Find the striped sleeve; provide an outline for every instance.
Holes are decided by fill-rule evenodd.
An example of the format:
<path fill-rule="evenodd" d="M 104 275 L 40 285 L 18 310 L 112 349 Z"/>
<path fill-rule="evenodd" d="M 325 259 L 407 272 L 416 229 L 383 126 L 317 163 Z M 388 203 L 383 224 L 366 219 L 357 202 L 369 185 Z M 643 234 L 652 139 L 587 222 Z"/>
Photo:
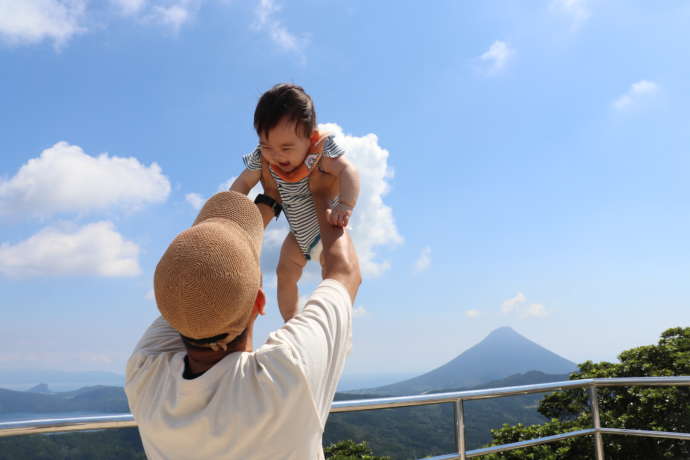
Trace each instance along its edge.
<path fill-rule="evenodd" d="M 261 152 L 260 147 L 256 147 L 256 149 L 250 153 L 243 156 L 243 161 L 247 169 L 254 171 L 261 170 Z"/>
<path fill-rule="evenodd" d="M 324 142 L 323 152 L 326 157 L 333 158 L 337 158 L 345 154 L 345 150 L 340 146 L 336 143 L 333 136 L 328 136 Z"/>

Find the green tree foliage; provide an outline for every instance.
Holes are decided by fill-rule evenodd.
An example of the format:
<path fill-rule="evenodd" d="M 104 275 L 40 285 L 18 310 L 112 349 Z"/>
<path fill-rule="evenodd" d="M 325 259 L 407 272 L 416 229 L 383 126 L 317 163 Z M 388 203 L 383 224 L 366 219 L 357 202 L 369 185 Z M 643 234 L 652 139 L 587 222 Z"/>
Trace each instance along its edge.
<path fill-rule="evenodd" d="M 145 460 L 146 458 L 137 428 L 128 428 L 126 429 L 117 429 L 83 432 L 22 436 L 0 438 L 0 460 L 13 460 L 20 459 L 43 460 Z"/>
<path fill-rule="evenodd" d="M 686 387 L 670 387 L 660 386 L 650 387 L 635 386 L 631 387 L 598 387 L 601 427 L 663 431 L 690 432 L 690 389 Z M 596 362 L 587 361 L 579 366 L 579 371 L 572 374 L 571 379 L 627 377 L 676 376 L 690 375 L 690 328 L 678 328 L 664 331 L 657 345 L 642 346 L 622 352 L 619 356 L 620 363 Z M 579 389 L 552 393 L 540 402 L 539 412 L 551 420 L 545 424 L 527 426 L 519 425 L 511 426 L 507 425 L 492 431 L 494 445 L 509 443 L 592 427 L 591 409 L 588 390 Z M 604 435 L 604 449 L 607 460 L 673 460 L 690 459 L 690 443 L 685 441 L 610 435 Z M 494 460 L 588 460 L 593 456 L 593 440 L 589 437 L 580 437 L 550 444 L 498 454 L 489 455 L 483 458 Z"/>
<path fill-rule="evenodd" d="M 340 441 L 331 445 L 324 449 L 325 458 L 329 460 L 390 460 L 390 457 L 385 457 L 375 456 L 371 448 L 369 448 L 366 442 L 356 443 L 350 439 L 345 441 Z"/>

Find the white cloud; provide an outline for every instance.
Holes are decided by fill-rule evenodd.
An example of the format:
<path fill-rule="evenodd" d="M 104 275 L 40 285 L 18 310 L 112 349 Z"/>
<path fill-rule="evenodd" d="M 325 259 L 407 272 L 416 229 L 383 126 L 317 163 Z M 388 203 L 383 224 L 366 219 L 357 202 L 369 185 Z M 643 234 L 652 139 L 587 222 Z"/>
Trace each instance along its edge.
<path fill-rule="evenodd" d="M 231 186 L 237 178 L 237 176 L 234 176 L 222 183 L 217 187 L 216 193 L 229 190 Z M 256 185 L 255 188 L 251 190 L 253 191 L 256 189 Z"/>
<path fill-rule="evenodd" d="M 277 289 L 277 277 L 275 273 L 276 272 L 270 273 L 263 272 L 263 283 L 264 289 L 273 289 L 273 290 Z"/>
<path fill-rule="evenodd" d="M 289 51 L 301 53 L 308 43 L 307 37 L 298 37 L 287 30 L 280 20 L 276 18 L 276 14 L 280 11 L 281 7 L 273 0 L 260 0 L 256 9 L 256 20 L 253 27 L 257 30 L 266 31 L 269 35 L 272 41 L 285 51 Z"/>
<path fill-rule="evenodd" d="M 280 250 L 285 237 L 288 234 L 289 230 L 283 216 L 277 224 L 274 220 L 264 232 L 264 240 L 261 260 L 262 266 L 273 269 L 277 266 Z M 196 211 L 200 210 L 207 198 L 197 193 L 186 193 L 185 199 Z M 237 177 L 235 175 L 217 186 L 216 193 L 228 190 Z M 263 190 L 259 182 L 256 186 L 251 189 L 248 195 L 249 199 L 253 200 Z"/>
<path fill-rule="evenodd" d="M 170 183 L 157 164 L 153 163 L 148 167 L 142 164 L 135 158 L 112 157 L 105 153 L 95 157 L 86 154 L 79 146 L 71 145 L 66 142 L 60 142 L 40 153 L 40 157 L 29 159 L 10 180 L 0 179 L 0 215 L 46 217 L 58 213 L 83 213 L 107 209 L 115 206 L 135 210 L 146 204 L 164 202 L 170 192 Z"/>
<path fill-rule="evenodd" d="M 621 111 L 629 109 L 640 104 L 656 95 L 659 91 L 659 86 L 654 82 L 646 80 L 641 80 L 631 85 L 628 91 L 613 102 L 613 107 L 617 110 Z"/>
<path fill-rule="evenodd" d="M 186 201 L 193 207 L 197 210 L 201 209 L 201 208 L 207 199 L 198 193 L 188 193 L 185 197 Z M 217 193 L 228 190 L 237 178 L 237 176 L 234 176 L 229 179 L 219 184 L 217 188 L 215 193 Z M 249 199 L 254 200 L 261 191 L 261 186 L 258 182 L 250 191 L 247 195 Z"/>
<path fill-rule="evenodd" d="M 29 44 L 36 44 L 45 40 L 52 41 L 55 47 L 59 48 L 75 35 L 86 30 L 82 22 L 85 16 L 86 0 L 0 0 L 0 38 L 12 45 Z"/>
<path fill-rule="evenodd" d="M 418 259 L 415 264 L 415 272 L 421 272 L 426 270 L 430 267 L 431 263 L 431 248 L 427 246 L 427 247 L 423 248 Z"/>
<path fill-rule="evenodd" d="M 204 198 L 200 195 L 196 193 L 189 193 L 185 195 L 185 199 L 196 211 L 200 210 L 205 202 Z"/>
<path fill-rule="evenodd" d="M 526 298 L 522 292 L 518 292 L 513 298 L 508 299 L 502 303 L 501 308 L 502 313 L 510 313 L 516 309 L 518 305 L 522 304 L 522 303 L 526 302 Z"/>
<path fill-rule="evenodd" d="M 288 225 L 284 224 L 285 225 L 270 226 L 265 230 L 264 235 L 264 249 L 279 248 L 282 246 L 283 242 L 289 231 Z"/>
<path fill-rule="evenodd" d="M 521 312 L 521 316 L 524 318 L 537 317 L 542 317 L 547 316 L 547 312 L 544 306 L 540 304 L 532 304 Z"/>
<path fill-rule="evenodd" d="M 512 59 L 515 54 L 514 49 L 509 46 L 506 42 L 498 40 L 493 43 L 488 50 L 479 57 L 479 61 L 483 72 L 488 75 L 496 75 L 505 68 L 508 62 Z"/>
<path fill-rule="evenodd" d="M 535 303 L 527 304 L 527 298 L 522 292 L 518 292 L 515 296 L 503 302 L 501 306 L 501 310 L 504 314 L 517 313 L 522 318 L 535 318 L 547 316 L 548 313 L 544 305 Z"/>
<path fill-rule="evenodd" d="M 134 243 L 126 240 L 116 231 L 112 222 L 102 221 L 75 228 L 66 228 L 48 227 L 27 239 L 16 244 L 0 243 L 0 274 L 10 277 L 25 277 L 71 275 L 92 275 L 106 277 L 136 276 L 141 272 L 138 261 L 139 247 Z"/>
<path fill-rule="evenodd" d="M 587 0 L 552 0 L 550 7 L 551 10 L 568 18 L 571 22 L 571 26 L 573 30 L 578 29 L 584 22 L 588 20 L 590 16 L 589 1 Z"/>
<path fill-rule="evenodd" d="M 357 168 L 360 176 L 360 195 L 352 216 L 350 232 L 358 252 L 362 272 L 365 277 L 377 277 L 389 268 L 389 262 L 381 259 L 377 249 L 382 246 L 394 246 L 402 243 L 403 239 L 400 235 L 394 221 L 392 209 L 384 203 L 383 199 L 389 190 L 389 181 L 393 176 L 393 172 L 388 163 L 389 152 L 380 146 L 376 134 L 370 134 L 360 137 L 345 135 L 341 127 L 333 123 L 319 125 L 319 130 L 335 134 L 335 141 L 345 149 L 347 157 Z"/>
<path fill-rule="evenodd" d="M 231 186 L 237 178 L 237 176 L 234 176 L 219 185 L 216 192 L 226 191 L 230 189 Z M 253 201 L 260 192 L 261 194 L 262 188 L 260 183 L 257 183 L 249 192 L 247 196 Z"/>
<path fill-rule="evenodd" d="M 193 19 L 200 8 L 203 0 L 110 0 L 123 15 L 132 17 L 137 19 L 143 23 L 167 26 L 176 31 L 183 25 Z"/>
<path fill-rule="evenodd" d="M 180 3 L 164 6 L 154 6 L 151 11 L 151 19 L 155 22 L 172 27 L 175 30 L 177 30 L 192 17 L 193 13 L 189 4 L 189 2 L 180 2 Z"/>
<path fill-rule="evenodd" d="M 141 11 L 146 4 L 147 0 L 111 0 L 111 2 L 119 8 L 122 13 L 126 15 L 130 15 L 135 14 Z"/>
<path fill-rule="evenodd" d="M 366 310 L 363 306 L 359 306 L 355 308 L 354 307 L 352 314 L 353 314 L 353 318 L 358 318 L 366 316 L 370 315 L 369 314 L 368 310 Z"/>
<path fill-rule="evenodd" d="M 0 39 L 12 45 L 39 43 L 43 41 L 52 41 L 56 48 L 61 48 L 74 36 L 87 30 L 85 23 L 88 16 L 87 6 L 90 0 L 0 0 Z M 111 4 L 117 12 L 140 23 L 161 25 L 176 31 L 195 17 L 204 0 L 109 0 Z M 291 44 L 292 37 L 279 22 L 271 18 L 266 25 L 272 36 L 286 47 L 297 47 L 297 41 Z"/>
<path fill-rule="evenodd" d="M 480 316 L 480 311 L 475 309 L 469 309 L 464 312 L 467 317 L 471 319 L 472 319 L 476 318 Z"/>

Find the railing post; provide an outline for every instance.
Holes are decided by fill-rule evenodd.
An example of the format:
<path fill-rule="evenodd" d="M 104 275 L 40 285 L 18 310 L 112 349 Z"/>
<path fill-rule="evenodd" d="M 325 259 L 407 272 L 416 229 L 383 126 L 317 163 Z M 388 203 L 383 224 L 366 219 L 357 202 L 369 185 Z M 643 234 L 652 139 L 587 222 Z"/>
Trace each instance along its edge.
<path fill-rule="evenodd" d="M 592 409 L 593 426 L 595 430 L 594 437 L 596 460 L 604 460 L 604 450 L 601 429 L 600 417 L 598 399 L 597 385 L 593 384 L 590 387 L 590 397 Z"/>
<path fill-rule="evenodd" d="M 466 460 L 466 456 L 465 435 L 464 429 L 465 425 L 464 420 L 464 407 L 462 398 L 455 401 L 454 410 L 456 429 L 456 446 L 461 460 Z"/>

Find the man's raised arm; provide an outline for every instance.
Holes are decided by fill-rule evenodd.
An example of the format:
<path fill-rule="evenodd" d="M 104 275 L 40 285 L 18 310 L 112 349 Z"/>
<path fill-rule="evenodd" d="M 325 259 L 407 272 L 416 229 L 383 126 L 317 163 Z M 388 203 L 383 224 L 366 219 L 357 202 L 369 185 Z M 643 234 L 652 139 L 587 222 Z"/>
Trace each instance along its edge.
<path fill-rule="evenodd" d="M 332 176 L 315 170 L 310 181 L 310 185 L 319 222 L 321 239 L 323 246 L 324 261 L 323 266 L 323 278 L 337 280 L 347 289 L 353 303 L 361 282 L 361 276 L 358 258 L 349 234 L 345 229 L 331 225 L 327 222 L 328 204 L 328 194 L 332 187 L 333 181 Z"/>

